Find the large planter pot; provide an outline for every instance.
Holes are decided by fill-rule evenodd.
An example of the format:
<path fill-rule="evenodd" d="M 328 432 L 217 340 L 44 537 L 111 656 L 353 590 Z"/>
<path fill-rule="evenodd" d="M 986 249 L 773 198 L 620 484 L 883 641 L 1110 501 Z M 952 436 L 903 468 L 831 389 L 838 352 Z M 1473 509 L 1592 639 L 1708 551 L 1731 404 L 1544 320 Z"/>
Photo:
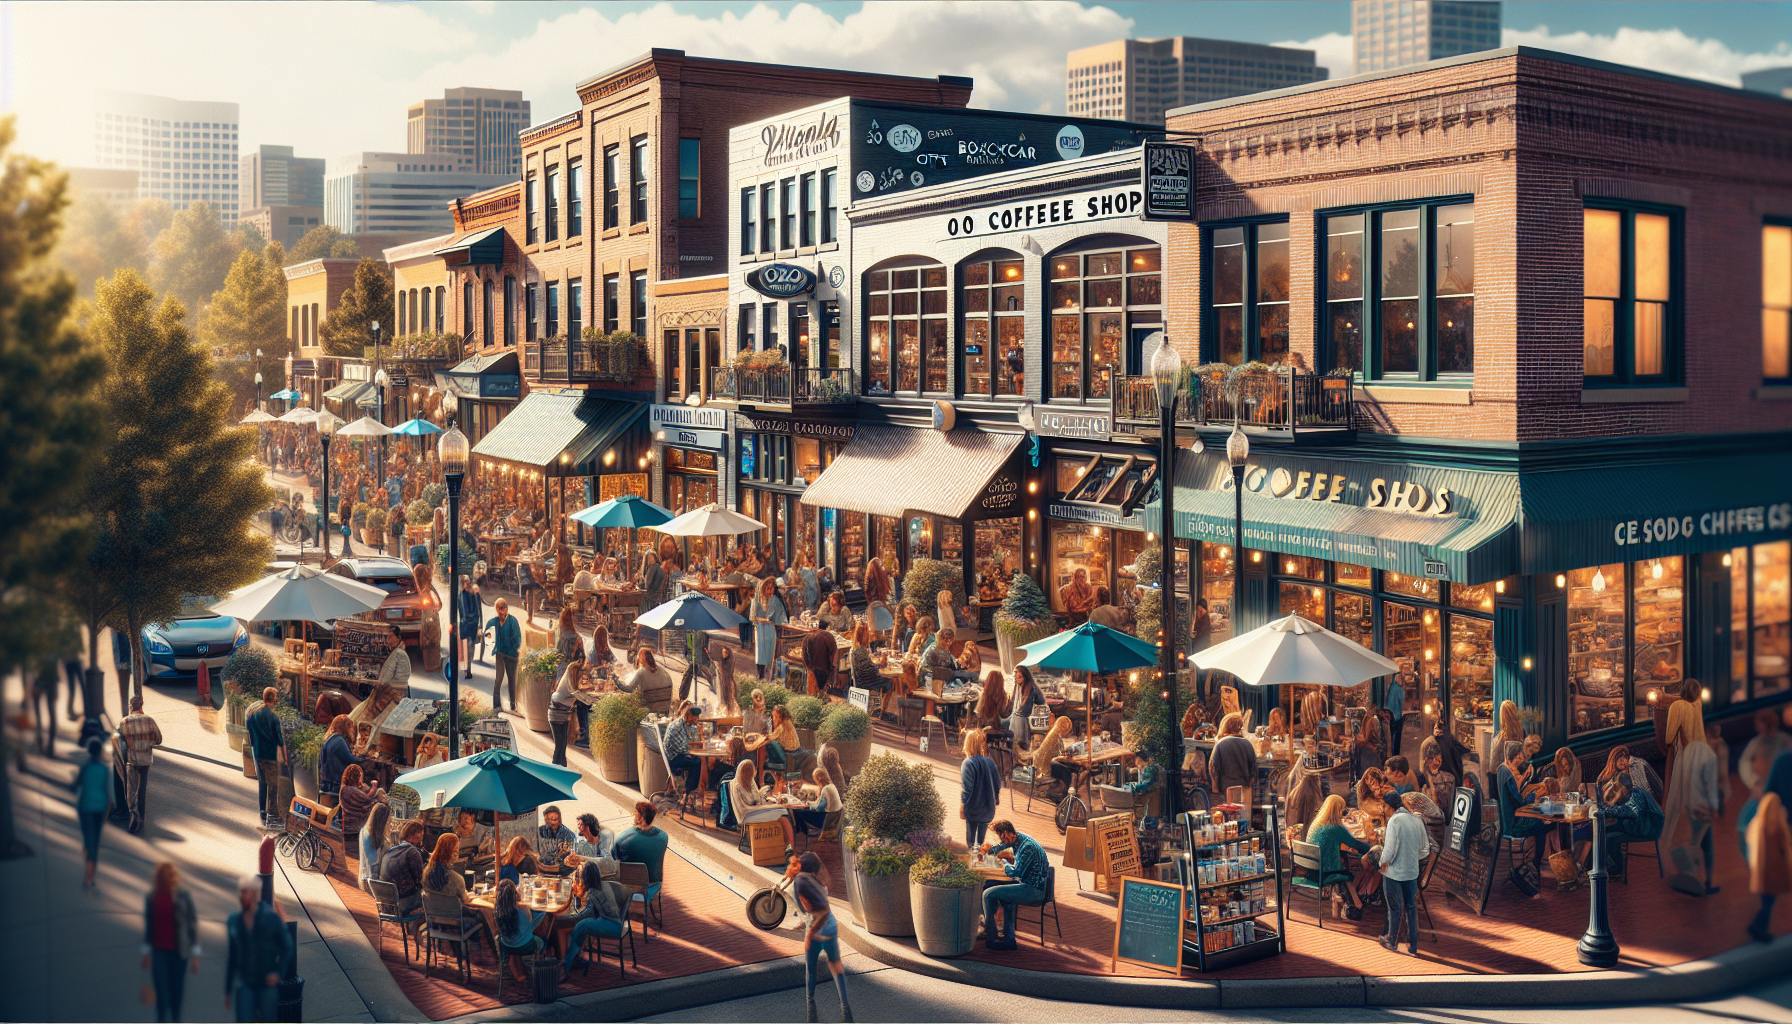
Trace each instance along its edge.
<path fill-rule="evenodd" d="M 637 782 L 638 774 L 636 756 L 637 742 L 604 743 L 593 743 L 592 753 L 602 775 L 607 781 L 633 783 Z"/>
<path fill-rule="evenodd" d="M 917 945 L 922 953 L 937 957 L 960 957 L 970 952 L 978 935 L 982 903 L 980 889 L 954 889 L 928 885 L 910 884 L 911 910 Z"/>
<path fill-rule="evenodd" d="M 294 762 L 291 775 L 293 791 L 296 795 L 315 802 L 318 798 L 318 789 L 316 773 L 313 769 Z"/>
<path fill-rule="evenodd" d="M 248 732 L 247 727 L 233 722 L 226 722 L 225 731 L 227 742 L 231 750 L 241 752 L 247 742 Z"/>
<path fill-rule="evenodd" d="M 638 731 L 636 752 L 640 791 L 647 796 L 670 791 L 670 787 L 666 763 L 656 746 L 650 746 L 650 742 L 657 744 L 657 739 L 650 741 L 651 728 L 643 725 Z"/>
<path fill-rule="evenodd" d="M 873 934 L 896 937 L 913 936 L 915 931 L 907 867 L 893 875 L 868 875 L 860 870 L 855 862 L 849 873 L 856 876 L 859 898 L 855 903 L 855 908 L 866 929 Z"/>
<path fill-rule="evenodd" d="M 850 777 L 858 774 L 871 754 L 872 738 L 869 734 L 857 740 L 831 740 L 827 742 L 837 753 L 842 771 Z M 845 780 L 835 780 L 837 784 Z"/>
<path fill-rule="evenodd" d="M 534 673 L 521 668 L 518 673 L 518 700 L 528 726 L 533 732 L 550 732 L 548 716 L 550 689 L 549 685 Z"/>
<path fill-rule="evenodd" d="M 1000 665 L 1005 678 L 1013 679 L 1017 660 L 1016 641 L 1007 634 L 998 630 L 996 636 Z"/>
<path fill-rule="evenodd" d="M 800 746 L 805 750 L 818 751 L 819 747 L 815 730 L 798 728 L 797 732 Z"/>

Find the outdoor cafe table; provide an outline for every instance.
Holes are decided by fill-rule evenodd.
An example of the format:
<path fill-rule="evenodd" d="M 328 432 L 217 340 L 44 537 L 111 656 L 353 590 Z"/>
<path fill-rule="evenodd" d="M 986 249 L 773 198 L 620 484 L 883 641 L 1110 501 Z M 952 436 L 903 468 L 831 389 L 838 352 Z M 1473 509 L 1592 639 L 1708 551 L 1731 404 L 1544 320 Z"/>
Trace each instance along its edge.
<path fill-rule="evenodd" d="M 556 915 L 555 930 L 569 926 L 573 923 L 563 917 L 571 902 L 571 885 L 565 887 L 566 896 L 562 897 L 558 889 L 553 890 L 546 902 L 539 904 L 532 900 L 519 900 L 519 906 L 529 910 L 534 914 L 551 913 Z M 496 889 L 481 895 L 470 895 L 466 905 L 480 912 L 484 919 L 490 935 L 495 937 L 499 934 L 496 925 L 495 910 Z"/>
<path fill-rule="evenodd" d="M 1586 838 L 1590 838 L 1592 819 L 1588 817 L 1570 819 L 1566 814 L 1565 809 L 1560 809 L 1553 813 L 1545 813 L 1537 803 L 1530 803 L 1515 809 L 1513 815 L 1518 817 L 1549 822 L 1556 825 L 1563 849 L 1571 848 L 1575 831 L 1588 831 Z"/>
<path fill-rule="evenodd" d="M 713 580 L 701 584 L 696 576 L 683 576 L 677 578 L 673 581 L 688 590 L 694 590 L 713 597 L 725 595 L 732 591 L 745 591 L 751 589 L 752 583 L 731 584 Z"/>

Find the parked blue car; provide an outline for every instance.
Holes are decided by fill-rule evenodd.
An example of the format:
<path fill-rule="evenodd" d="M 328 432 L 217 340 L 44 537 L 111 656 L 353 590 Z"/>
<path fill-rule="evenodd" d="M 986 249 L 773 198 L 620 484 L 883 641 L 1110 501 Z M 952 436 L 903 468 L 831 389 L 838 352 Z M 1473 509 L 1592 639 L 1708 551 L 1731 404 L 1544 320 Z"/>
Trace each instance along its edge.
<path fill-rule="evenodd" d="M 190 596 L 173 621 L 146 625 L 142 631 L 148 678 L 154 679 L 195 677 L 202 661 L 215 677 L 234 650 L 250 643 L 249 632 L 236 618 L 214 614 L 208 608 L 219 599 L 208 596 Z M 128 643 L 121 633 L 114 631 L 113 642 L 116 664 L 121 675 L 129 672 L 130 654 Z"/>

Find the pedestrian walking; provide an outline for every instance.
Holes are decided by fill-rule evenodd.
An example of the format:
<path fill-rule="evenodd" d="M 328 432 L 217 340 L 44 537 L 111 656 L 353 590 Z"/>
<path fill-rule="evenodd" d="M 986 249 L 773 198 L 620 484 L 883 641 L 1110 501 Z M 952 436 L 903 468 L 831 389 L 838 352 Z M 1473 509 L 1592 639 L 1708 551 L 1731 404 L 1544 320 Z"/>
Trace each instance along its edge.
<path fill-rule="evenodd" d="M 146 815 L 146 796 L 148 777 L 153 761 L 153 749 L 164 741 L 156 721 L 143 711 L 142 696 L 133 696 L 130 702 L 130 712 L 120 723 L 118 729 L 126 748 L 126 799 L 130 817 L 129 831 L 136 833 L 142 829 Z"/>
<path fill-rule="evenodd" d="M 510 615 L 507 601 L 501 598 L 494 605 L 496 614 L 486 623 L 486 632 L 492 639 L 492 649 L 495 666 L 492 696 L 493 712 L 503 711 L 502 692 L 501 688 L 508 675 L 511 709 L 516 710 L 517 665 L 521 642 L 521 630 L 519 620 Z"/>
<path fill-rule="evenodd" d="M 1401 807 L 1388 820 L 1383 847 L 1379 860 L 1379 870 L 1385 880 L 1386 931 L 1380 940 L 1381 945 L 1391 951 L 1397 949 L 1402 923 L 1406 926 L 1409 953 L 1416 955 L 1418 950 L 1417 882 L 1423 863 L 1434 847 L 1424 822 L 1414 809 L 1423 798 L 1417 792 L 1394 797 Z"/>
<path fill-rule="evenodd" d="M 261 704 L 247 718 L 246 726 L 258 780 L 258 800 L 261 824 L 268 828 L 280 828 L 284 820 L 283 809 L 278 806 L 280 764 L 287 757 L 283 723 L 274 709 L 278 699 L 278 688 L 268 687 L 263 691 Z"/>
<path fill-rule="evenodd" d="M 472 653 L 475 635 L 479 633 L 479 624 L 482 611 L 477 591 L 473 586 L 470 575 L 462 574 L 460 578 L 460 588 L 456 596 L 457 626 L 459 645 L 456 652 L 459 666 L 465 671 L 465 678 L 472 679 Z"/>
<path fill-rule="evenodd" d="M 31 686 L 29 714 L 32 721 L 35 742 L 40 753 L 47 758 L 55 758 L 54 750 L 57 728 L 56 724 L 57 694 L 59 683 L 60 666 L 52 659 L 43 663 L 35 675 Z"/>
<path fill-rule="evenodd" d="M 156 1017 L 157 1022 L 180 1020 L 186 973 L 198 974 L 201 949 L 198 938 L 195 907 L 190 894 L 181 884 L 178 870 L 174 864 L 165 861 L 157 866 L 152 887 L 144 902 L 144 932 L 142 946 L 142 967 L 150 972 L 155 995 Z"/>
<path fill-rule="evenodd" d="M 90 888 L 94 886 L 101 834 L 105 820 L 111 808 L 112 788 L 111 770 L 102 760 L 103 743 L 96 737 L 87 741 L 88 761 L 81 766 L 71 784 L 71 790 L 76 794 L 76 809 L 82 836 L 85 859 L 84 888 Z"/>
<path fill-rule="evenodd" d="M 820 958 L 824 953 L 840 1000 L 841 1020 L 848 1023 L 854 1020 L 846 989 L 845 968 L 840 956 L 837 923 L 832 913 L 826 884 L 819 878 L 822 867 L 820 859 L 815 853 L 806 852 L 789 859 L 786 875 L 792 882 L 792 890 L 806 924 L 804 940 L 807 1022 L 818 1021 L 815 993 Z"/>
<path fill-rule="evenodd" d="M 237 1022 L 273 1022 L 276 1017 L 280 976 L 294 949 L 285 923 L 271 905 L 260 902 L 261 877 L 246 873 L 237 880 L 240 908 L 227 919 L 228 955 L 225 979 L 225 1008 L 234 1011 Z"/>

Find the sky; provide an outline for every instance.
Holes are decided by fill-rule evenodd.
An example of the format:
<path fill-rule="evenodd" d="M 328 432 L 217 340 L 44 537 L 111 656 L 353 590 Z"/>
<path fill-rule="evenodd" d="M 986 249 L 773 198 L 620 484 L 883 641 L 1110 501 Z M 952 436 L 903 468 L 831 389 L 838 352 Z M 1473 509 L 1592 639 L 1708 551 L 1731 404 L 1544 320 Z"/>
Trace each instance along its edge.
<path fill-rule="evenodd" d="M 294 145 L 298 155 L 331 158 L 365 150 L 403 150 L 406 106 L 456 85 L 522 89 L 538 123 L 576 108 L 575 83 L 659 46 L 696 55 L 920 75 L 956 74 L 974 77 L 973 107 L 1061 114 L 1065 52 L 1115 38 L 1193 35 L 1309 48 L 1336 78 L 1350 74 L 1349 3 L 1344 0 L 1235 0 L 1085 3 L 1074 0 L 906 0 L 902 2 L 511 2 L 170 2 L 88 3 L 75 0 L 0 0 L 0 112 L 19 116 L 19 149 L 70 165 L 91 165 L 93 89 L 104 88 L 241 104 L 241 151 L 263 144 Z M 1734 86 L 1744 71 L 1792 65 L 1792 2 L 1561 2 L 1505 2 L 1503 44 L 1538 46 Z"/>

